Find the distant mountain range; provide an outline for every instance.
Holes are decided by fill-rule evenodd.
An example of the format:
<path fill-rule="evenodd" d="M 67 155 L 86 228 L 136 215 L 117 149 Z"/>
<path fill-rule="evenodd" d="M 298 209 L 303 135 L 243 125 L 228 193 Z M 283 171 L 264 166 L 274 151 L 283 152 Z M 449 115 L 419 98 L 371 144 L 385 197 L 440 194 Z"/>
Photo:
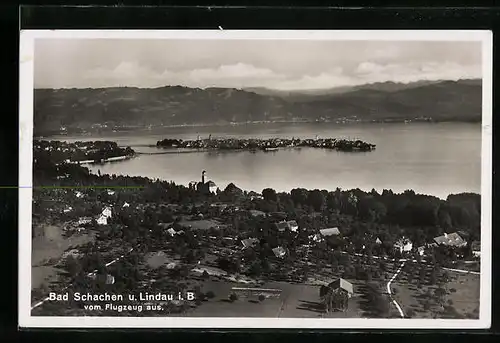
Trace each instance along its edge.
<path fill-rule="evenodd" d="M 414 120 L 479 122 L 481 118 L 482 88 L 481 80 L 460 80 L 456 81 L 424 81 L 405 84 L 389 82 L 321 90 L 293 91 L 280 91 L 261 88 L 253 88 L 241 90 L 228 88 L 209 88 L 203 89 L 172 86 L 151 89 L 126 87 L 93 89 L 36 89 L 34 95 L 35 100 L 34 117 L 36 134 L 59 131 L 62 126 L 69 130 L 91 130 L 105 125 L 110 128 L 186 125 L 205 125 L 269 121 L 303 122 L 324 121 L 402 121 Z"/>

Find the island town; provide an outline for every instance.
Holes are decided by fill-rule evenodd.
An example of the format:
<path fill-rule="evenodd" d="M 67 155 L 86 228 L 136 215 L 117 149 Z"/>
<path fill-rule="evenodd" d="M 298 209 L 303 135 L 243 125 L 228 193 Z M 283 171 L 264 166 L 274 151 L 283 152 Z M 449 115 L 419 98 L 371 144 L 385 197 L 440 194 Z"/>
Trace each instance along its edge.
<path fill-rule="evenodd" d="M 197 140 L 185 140 L 168 138 L 157 142 L 156 146 L 163 148 L 178 148 L 201 149 L 236 150 L 244 150 L 255 151 L 259 150 L 266 151 L 274 151 L 283 148 L 300 148 L 302 147 L 332 149 L 340 151 L 372 151 L 377 147 L 373 144 L 367 143 L 360 140 L 328 138 L 322 138 L 316 137 L 315 139 L 285 138 L 256 139 L 230 138 L 212 138 L 210 134 L 207 139 L 202 139 L 198 136 Z"/>
<path fill-rule="evenodd" d="M 468 193 L 451 195 L 445 200 L 409 191 L 397 194 L 390 191 L 295 189 L 287 193 L 267 188 L 259 192 L 243 190 L 232 184 L 221 190 L 208 171 L 200 171 L 200 179 L 185 185 L 139 177 L 93 174 L 85 167 L 73 162 L 133 155 L 134 151 L 109 142 L 66 143 L 53 141 L 35 143 L 34 153 L 32 315 L 130 315 L 129 310 L 115 311 L 105 303 L 86 304 L 70 300 L 66 302 L 51 301 L 48 294 L 70 292 L 83 294 L 100 292 L 117 293 L 123 292 L 172 294 L 191 292 L 195 293 L 195 301 L 176 300 L 142 304 L 153 307 L 156 311 L 141 314 L 159 316 L 177 315 L 206 317 L 211 315 L 301 317 L 457 318 L 478 318 L 478 303 L 466 297 L 479 285 L 480 231 L 480 195 Z M 235 146 L 243 148 L 267 146 L 267 141 L 236 140 L 229 144 L 210 139 L 192 141 L 170 140 L 158 145 L 165 147 L 191 147 L 196 141 L 196 148 Z M 293 139 L 268 144 L 271 148 L 313 144 Z M 336 141 L 315 141 L 318 147 L 333 146 Z M 132 301 L 126 300 L 121 309 L 138 305 Z"/>

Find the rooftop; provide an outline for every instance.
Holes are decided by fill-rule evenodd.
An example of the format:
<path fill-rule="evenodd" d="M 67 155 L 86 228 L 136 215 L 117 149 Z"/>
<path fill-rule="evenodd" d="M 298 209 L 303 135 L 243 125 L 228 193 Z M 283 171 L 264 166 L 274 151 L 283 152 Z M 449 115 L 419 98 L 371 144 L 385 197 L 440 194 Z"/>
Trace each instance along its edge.
<path fill-rule="evenodd" d="M 459 234 L 455 232 L 456 233 L 445 234 L 442 236 L 435 237 L 434 240 L 437 244 L 440 244 L 448 246 L 462 246 L 466 244 L 466 242 Z"/>
<path fill-rule="evenodd" d="M 320 231 L 321 235 L 325 236 L 338 235 L 341 233 L 337 227 L 334 228 L 320 229 Z"/>
<path fill-rule="evenodd" d="M 353 285 L 345 279 L 340 278 L 334 281 L 329 284 L 328 285 L 329 288 L 338 289 L 338 288 L 343 289 L 349 293 L 349 294 L 353 294 L 354 293 L 353 289 Z"/>

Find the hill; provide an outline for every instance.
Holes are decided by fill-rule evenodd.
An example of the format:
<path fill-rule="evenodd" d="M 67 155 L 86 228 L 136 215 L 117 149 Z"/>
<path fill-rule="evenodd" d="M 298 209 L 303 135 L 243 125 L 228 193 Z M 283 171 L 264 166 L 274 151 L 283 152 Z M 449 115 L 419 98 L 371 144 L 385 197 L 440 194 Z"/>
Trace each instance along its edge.
<path fill-rule="evenodd" d="M 35 124 L 35 134 L 57 131 L 62 125 L 70 130 L 75 129 L 87 130 L 103 125 L 114 128 L 127 127 L 141 127 L 165 125 L 204 125 L 267 121 L 333 121 L 342 119 L 368 121 L 400 121 L 427 118 L 434 121 L 481 121 L 481 81 L 464 80 L 462 81 L 446 81 L 431 83 L 418 83 L 407 85 L 385 83 L 369 85 L 319 94 L 296 94 L 292 97 L 281 94 L 258 94 L 254 91 L 223 88 L 212 88 L 202 89 L 173 86 L 150 89 L 132 88 L 70 89 L 36 89 L 34 94 L 35 102 L 34 116 Z"/>

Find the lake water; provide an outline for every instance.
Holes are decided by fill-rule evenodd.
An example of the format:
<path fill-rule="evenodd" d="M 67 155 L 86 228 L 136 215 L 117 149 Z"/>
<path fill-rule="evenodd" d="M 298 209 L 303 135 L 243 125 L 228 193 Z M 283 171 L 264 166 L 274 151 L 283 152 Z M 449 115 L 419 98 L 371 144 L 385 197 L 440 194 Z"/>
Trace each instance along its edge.
<path fill-rule="evenodd" d="M 86 140 L 113 140 L 122 145 L 132 146 L 137 152 L 158 152 L 162 150 L 145 146 L 164 138 L 196 139 L 199 134 L 204 139 L 210 134 L 214 137 L 250 137 L 261 138 L 284 137 L 313 138 L 317 136 L 324 138 L 355 138 L 378 145 L 375 151 L 363 153 L 350 153 L 307 148 L 282 150 L 275 152 L 202 152 L 152 155 L 141 155 L 128 161 L 90 166 L 93 172 L 141 176 L 171 180 L 178 184 L 187 184 L 200 179 L 202 170 L 206 170 L 206 178 L 212 180 L 222 189 L 231 181 L 242 189 L 260 191 L 267 187 L 280 191 L 288 191 L 296 187 L 333 190 L 338 187 L 345 189 L 359 188 L 365 190 L 375 190 L 391 189 L 396 192 L 412 189 L 419 193 L 429 194 L 444 198 L 451 193 L 470 192 L 480 193 L 481 175 L 481 126 L 477 124 L 453 123 L 411 123 L 407 124 L 297 124 L 243 125 L 224 127 L 199 127 L 165 128 L 152 131 L 141 131 L 81 137 L 70 136 L 50 137 L 67 141 Z"/>

